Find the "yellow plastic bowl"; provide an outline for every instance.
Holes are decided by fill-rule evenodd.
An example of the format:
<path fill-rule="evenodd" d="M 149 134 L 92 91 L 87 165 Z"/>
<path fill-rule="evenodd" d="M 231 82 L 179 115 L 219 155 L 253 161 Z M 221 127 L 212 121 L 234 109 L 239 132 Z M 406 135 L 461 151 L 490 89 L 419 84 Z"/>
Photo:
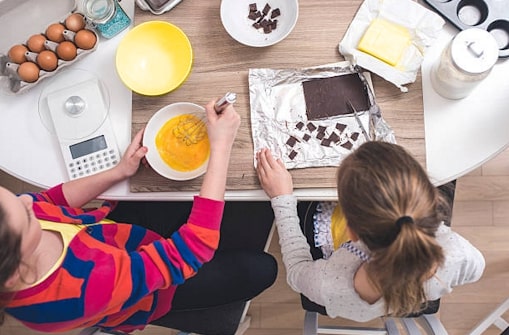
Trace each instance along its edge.
<path fill-rule="evenodd" d="M 185 81 L 191 71 L 193 60 L 193 51 L 189 40 L 182 30 L 173 24 L 162 21 L 149 21 L 136 26 L 123 37 L 119 44 L 116 54 L 116 68 L 119 76 L 124 84 L 133 91 L 140 94 L 152 96 L 164 94 L 176 89 Z"/>

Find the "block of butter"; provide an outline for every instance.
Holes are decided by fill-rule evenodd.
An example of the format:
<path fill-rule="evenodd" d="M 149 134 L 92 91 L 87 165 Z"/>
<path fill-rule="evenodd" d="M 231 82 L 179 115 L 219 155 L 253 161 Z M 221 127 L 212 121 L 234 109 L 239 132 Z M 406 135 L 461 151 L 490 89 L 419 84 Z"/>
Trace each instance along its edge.
<path fill-rule="evenodd" d="M 411 37 L 407 28 L 402 26 L 380 18 L 375 18 L 371 23 L 360 40 L 357 47 L 359 50 L 371 55 L 387 63 L 392 66 L 396 66 L 406 49 L 411 43 Z"/>

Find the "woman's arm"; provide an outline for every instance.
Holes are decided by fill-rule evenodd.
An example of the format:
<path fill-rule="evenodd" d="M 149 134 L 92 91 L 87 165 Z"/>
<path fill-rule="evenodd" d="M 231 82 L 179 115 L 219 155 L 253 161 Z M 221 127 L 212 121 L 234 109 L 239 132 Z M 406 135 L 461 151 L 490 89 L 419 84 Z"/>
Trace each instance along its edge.
<path fill-rule="evenodd" d="M 214 108 L 215 101 L 211 101 L 205 107 L 207 118 L 207 131 L 210 143 L 210 156 L 206 174 L 203 181 L 200 192 L 201 197 L 217 200 L 224 200 L 224 195 L 228 168 L 232 146 L 240 123 L 240 117 L 231 104 L 225 109 L 221 113 L 217 114 Z"/>
<path fill-rule="evenodd" d="M 135 136 L 132 142 L 126 150 L 119 163 L 115 167 L 97 174 L 77 179 L 67 182 L 62 185 L 63 194 L 69 206 L 78 208 L 81 207 L 101 194 L 117 183 L 135 174 L 139 166 L 147 151 L 146 147 L 142 146 L 143 128 Z"/>

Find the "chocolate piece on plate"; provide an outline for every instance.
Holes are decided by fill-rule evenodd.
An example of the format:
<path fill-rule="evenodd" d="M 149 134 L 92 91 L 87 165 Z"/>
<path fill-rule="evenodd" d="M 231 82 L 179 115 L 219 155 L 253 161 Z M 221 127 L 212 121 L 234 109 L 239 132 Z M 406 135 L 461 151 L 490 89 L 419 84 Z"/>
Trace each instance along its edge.
<path fill-rule="evenodd" d="M 347 126 L 345 124 L 337 123 L 336 125 L 336 129 L 340 131 L 341 132 L 343 132 L 346 128 Z"/>
<path fill-rule="evenodd" d="M 304 124 L 303 122 L 299 122 L 296 124 L 296 128 L 300 130 L 302 130 L 303 126 L 304 128 Z"/>
<path fill-rule="evenodd" d="M 272 30 L 276 29 L 277 28 L 277 24 L 278 20 L 272 20 L 271 22 L 271 26 Z"/>
<path fill-rule="evenodd" d="M 303 139 L 304 141 L 308 142 L 311 137 L 309 134 L 304 134 Z"/>
<path fill-rule="evenodd" d="M 307 125 L 308 130 L 311 132 L 312 132 L 318 128 L 312 123 L 310 121 Z"/>
<path fill-rule="evenodd" d="M 328 127 L 320 126 L 318 128 L 318 132 L 320 133 L 325 132 L 325 131 L 327 128 Z"/>
<path fill-rule="evenodd" d="M 318 132 L 316 136 L 317 139 L 322 140 L 325 136 L 325 132 Z"/>
<path fill-rule="evenodd" d="M 252 12 L 256 12 L 257 10 L 257 5 L 256 3 L 253 3 L 249 4 L 249 11 Z"/>
<path fill-rule="evenodd" d="M 281 15 L 280 10 L 279 8 L 276 8 L 272 10 L 271 15 L 271 19 L 275 18 Z"/>
<path fill-rule="evenodd" d="M 266 15 L 268 14 L 271 8 L 271 6 L 267 3 L 266 3 L 262 11 L 263 14 Z"/>
<path fill-rule="evenodd" d="M 350 137 L 353 141 L 356 141 L 358 139 L 359 135 L 359 134 L 358 132 L 354 132 Z"/>
<path fill-rule="evenodd" d="M 340 136 L 334 132 L 329 136 L 328 140 L 329 139 L 332 142 L 336 143 L 340 140 Z"/>
<path fill-rule="evenodd" d="M 369 101 L 366 88 L 364 84 L 356 72 L 351 74 L 343 75 L 327 78 L 313 79 L 302 83 L 306 105 L 306 112 L 309 120 L 317 120 L 339 115 L 352 114 L 347 107 L 346 103 L 349 99 L 357 111 L 364 111 L 369 109 Z"/>
<path fill-rule="evenodd" d="M 259 14 L 259 12 L 255 12 L 257 11 L 253 12 L 250 12 L 248 16 L 248 18 L 252 20 L 256 20 L 258 18 L 257 13 Z"/>
<path fill-rule="evenodd" d="M 261 28 L 261 27 L 260 23 L 256 22 L 252 24 L 253 27 L 257 29 Z"/>
<path fill-rule="evenodd" d="M 294 136 L 290 136 L 286 142 L 286 144 L 290 146 L 291 147 L 292 147 L 298 142 L 297 138 L 293 137 Z"/>
<path fill-rule="evenodd" d="M 296 156 L 298 153 L 294 150 L 292 150 L 288 156 L 292 161 Z"/>
<path fill-rule="evenodd" d="M 325 138 L 323 139 L 322 140 L 320 144 L 323 146 L 325 146 L 329 147 L 331 143 L 331 140 L 327 138 Z"/>
<path fill-rule="evenodd" d="M 349 150 L 353 147 L 352 143 L 348 141 L 349 142 L 346 142 L 340 145 L 343 147 Z"/>

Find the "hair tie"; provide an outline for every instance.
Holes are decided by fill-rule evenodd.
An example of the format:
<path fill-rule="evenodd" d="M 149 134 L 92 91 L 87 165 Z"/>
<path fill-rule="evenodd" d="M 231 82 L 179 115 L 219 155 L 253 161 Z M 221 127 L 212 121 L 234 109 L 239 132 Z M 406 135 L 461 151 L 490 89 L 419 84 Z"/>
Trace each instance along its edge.
<path fill-rule="evenodd" d="M 400 228 L 401 230 L 402 225 L 406 223 L 413 224 L 414 222 L 413 218 L 409 216 L 402 216 L 395 223 L 399 230 Z"/>

